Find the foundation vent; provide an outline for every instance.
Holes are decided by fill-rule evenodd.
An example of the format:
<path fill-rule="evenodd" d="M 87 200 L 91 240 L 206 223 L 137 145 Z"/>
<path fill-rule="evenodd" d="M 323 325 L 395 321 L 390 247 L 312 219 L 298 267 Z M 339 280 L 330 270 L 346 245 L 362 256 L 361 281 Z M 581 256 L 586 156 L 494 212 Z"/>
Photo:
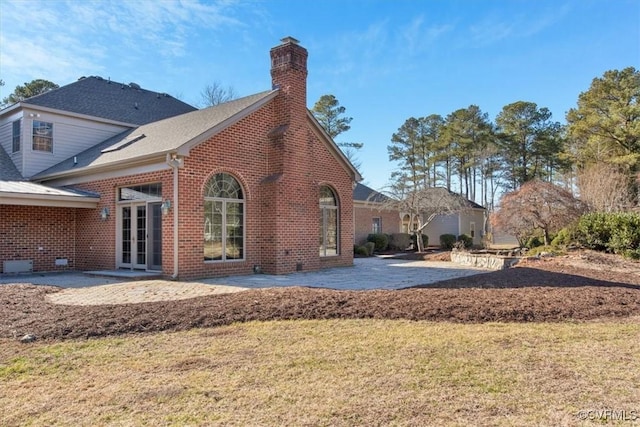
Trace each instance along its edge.
<path fill-rule="evenodd" d="M 33 260 L 15 260 L 11 261 L 3 261 L 3 273 L 29 273 L 33 272 Z"/>

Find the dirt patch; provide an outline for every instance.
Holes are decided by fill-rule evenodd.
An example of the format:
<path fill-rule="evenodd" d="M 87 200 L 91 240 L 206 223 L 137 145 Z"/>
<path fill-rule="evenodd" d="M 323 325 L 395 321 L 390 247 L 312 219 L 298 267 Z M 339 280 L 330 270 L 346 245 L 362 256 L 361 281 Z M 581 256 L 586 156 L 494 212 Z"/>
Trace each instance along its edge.
<path fill-rule="evenodd" d="M 197 327 L 209 327 L 254 320 L 355 318 L 402 319 L 459 322 L 471 323 L 495 321 L 502 322 L 533 322 L 578 321 L 619 317 L 640 319 L 640 263 L 627 261 L 615 256 L 588 252 L 564 257 L 524 261 L 514 268 L 402 290 L 344 291 L 301 287 L 254 290 L 232 294 L 204 296 L 187 300 L 100 306 L 65 306 L 48 303 L 45 295 L 61 291 L 58 287 L 18 284 L 0 286 L 0 338 L 20 337 L 27 333 L 34 334 L 37 338 L 50 340 L 187 329 Z"/>

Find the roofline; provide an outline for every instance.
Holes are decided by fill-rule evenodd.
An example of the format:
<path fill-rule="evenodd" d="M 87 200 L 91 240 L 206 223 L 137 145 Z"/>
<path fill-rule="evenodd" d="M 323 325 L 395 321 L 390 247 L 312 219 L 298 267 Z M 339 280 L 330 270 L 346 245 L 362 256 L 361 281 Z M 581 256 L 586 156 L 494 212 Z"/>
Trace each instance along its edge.
<path fill-rule="evenodd" d="M 71 112 L 67 110 L 63 110 L 31 104 L 22 101 L 13 105 L 20 105 L 23 110 L 27 109 L 57 114 L 65 116 L 72 117 L 89 120 L 131 128 L 138 127 L 142 125 L 132 123 L 124 122 L 103 118 L 96 116 L 89 115 Z"/>
<path fill-rule="evenodd" d="M 274 89 L 264 97 L 221 122 L 199 135 L 184 143 L 175 150 L 171 150 L 171 152 L 175 152 L 179 155 L 188 156 L 191 149 L 234 124 L 256 111 L 276 97 L 278 93 L 278 89 Z"/>
<path fill-rule="evenodd" d="M 38 175 L 31 177 L 31 180 L 38 182 L 48 181 L 77 176 L 90 175 L 98 173 L 104 173 L 123 169 L 123 166 L 132 167 L 160 162 L 165 163 L 166 154 L 175 154 L 188 156 L 191 149 L 216 134 L 239 121 L 254 112 L 273 99 L 277 94 L 279 90 L 274 90 L 253 104 L 211 128 L 207 131 L 195 137 L 178 147 L 156 152 L 126 160 L 119 160 L 97 166 L 90 165 L 47 175 Z"/>
<path fill-rule="evenodd" d="M 45 195 L 29 193 L 0 192 L 0 205 L 44 206 L 79 208 L 96 208 L 101 198 L 86 196 L 73 196 L 51 195 Z"/>
<path fill-rule="evenodd" d="M 112 171 L 121 171 L 127 168 L 155 164 L 159 161 L 165 164 L 166 154 L 175 152 L 175 150 L 166 150 L 157 152 L 132 159 L 128 161 L 114 161 L 98 166 L 87 166 L 75 169 L 72 169 L 61 172 L 44 175 L 37 175 L 30 177 L 30 181 L 40 183 L 59 179 L 77 176 L 88 176 L 100 173 L 104 173 Z"/>
<path fill-rule="evenodd" d="M 19 109 L 21 104 L 22 104 L 22 100 L 18 102 L 14 103 L 0 110 L 0 116 L 2 116 L 16 109 Z"/>
<path fill-rule="evenodd" d="M 356 182 L 360 181 L 363 179 L 359 172 L 348 159 L 340 149 L 333 139 L 325 130 L 320 124 L 312 113 L 308 108 L 307 110 L 307 117 L 311 122 L 315 126 L 313 126 L 323 139 L 329 142 L 329 146 L 330 150 L 334 152 L 339 158 L 342 162 L 353 175 Z"/>

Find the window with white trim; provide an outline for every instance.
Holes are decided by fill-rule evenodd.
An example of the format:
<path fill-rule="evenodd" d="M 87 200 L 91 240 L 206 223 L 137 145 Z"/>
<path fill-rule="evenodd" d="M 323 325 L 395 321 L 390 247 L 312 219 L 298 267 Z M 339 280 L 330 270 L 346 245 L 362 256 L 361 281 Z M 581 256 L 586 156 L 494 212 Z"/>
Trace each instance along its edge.
<path fill-rule="evenodd" d="M 338 205 L 336 196 L 332 189 L 327 186 L 322 186 L 320 190 L 320 201 L 319 206 L 320 210 L 319 227 L 319 252 L 320 256 L 333 256 L 338 255 L 338 240 L 339 236 L 338 217 Z"/>
<path fill-rule="evenodd" d="M 225 173 L 220 173 L 213 176 L 206 184 L 204 198 L 204 261 L 217 261 L 240 260 L 244 259 L 244 198 L 241 184 L 232 176 Z"/>
<path fill-rule="evenodd" d="M 381 218 L 379 217 L 373 217 L 372 220 L 372 233 L 374 234 L 378 234 L 382 233 Z"/>
<path fill-rule="evenodd" d="M 20 151 L 21 147 L 21 119 L 18 119 L 12 123 L 12 152 L 14 153 Z"/>
<path fill-rule="evenodd" d="M 35 151 L 53 152 L 53 123 L 35 120 L 33 122 L 32 149 Z"/>

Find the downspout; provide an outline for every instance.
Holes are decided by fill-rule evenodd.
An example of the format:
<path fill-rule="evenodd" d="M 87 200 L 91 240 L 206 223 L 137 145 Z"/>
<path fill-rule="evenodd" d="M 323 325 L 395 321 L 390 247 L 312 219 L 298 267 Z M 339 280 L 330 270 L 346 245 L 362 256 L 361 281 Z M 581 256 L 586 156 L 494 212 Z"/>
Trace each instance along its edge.
<path fill-rule="evenodd" d="M 173 273 L 171 277 L 174 280 L 178 278 L 179 260 L 178 256 L 179 252 L 178 225 L 178 220 L 179 216 L 178 211 L 179 204 L 178 173 L 178 168 L 183 165 L 182 158 L 178 158 L 176 154 L 167 153 L 167 163 L 173 170 L 173 262 Z"/>

